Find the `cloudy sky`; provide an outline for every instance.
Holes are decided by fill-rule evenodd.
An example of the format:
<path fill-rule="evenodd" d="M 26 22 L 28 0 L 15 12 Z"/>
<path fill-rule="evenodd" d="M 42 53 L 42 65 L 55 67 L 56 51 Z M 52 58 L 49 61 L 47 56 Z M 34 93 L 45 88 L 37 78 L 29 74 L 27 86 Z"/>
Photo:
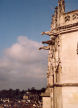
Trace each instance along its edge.
<path fill-rule="evenodd" d="M 46 85 L 46 81 L 47 63 L 47 51 L 39 51 L 38 49 L 41 45 L 40 41 L 45 40 L 49 37 L 42 37 L 40 33 L 43 31 L 46 31 L 50 29 L 51 17 L 54 11 L 54 8 L 57 4 L 57 0 L 0 0 L 0 89 L 7 89 L 11 88 L 15 89 L 17 88 L 21 89 L 25 89 L 33 87 L 39 88 L 47 86 Z M 66 11 L 69 11 L 73 9 L 77 9 L 78 1 L 76 0 L 66 0 Z"/>

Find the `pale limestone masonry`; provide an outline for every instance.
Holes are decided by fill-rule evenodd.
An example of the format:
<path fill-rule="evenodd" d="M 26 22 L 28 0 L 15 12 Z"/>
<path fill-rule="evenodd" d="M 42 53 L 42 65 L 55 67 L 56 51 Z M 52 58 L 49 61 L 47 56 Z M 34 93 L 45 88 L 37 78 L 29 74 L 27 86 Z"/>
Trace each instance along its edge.
<path fill-rule="evenodd" d="M 52 17 L 51 30 L 46 32 L 42 32 L 42 35 L 48 35 L 50 38 L 50 40 L 41 42 L 44 44 L 48 44 L 47 48 L 46 46 L 45 46 L 39 49 L 42 49 L 49 50 L 48 59 L 48 64 L 47 81 L 47 86 L 46 90 L 44 94 L 42 94 L 43 100 L 43 108 L 78 108 L 78 10 L 76 10 L 69 12 L 65 12 L 65 1 L 63 0 L 58 0 L 58 5 L 55 9 L 54 15 Z"/>

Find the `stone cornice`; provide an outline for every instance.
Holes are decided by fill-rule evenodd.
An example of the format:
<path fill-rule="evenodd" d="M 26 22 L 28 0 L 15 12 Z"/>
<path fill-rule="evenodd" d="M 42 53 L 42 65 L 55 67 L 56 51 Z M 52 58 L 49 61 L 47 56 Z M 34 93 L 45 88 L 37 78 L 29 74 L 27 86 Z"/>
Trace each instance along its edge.
<path fill-rule="evenodd" d="M 54 84 L 54 87 L 69 87 L 67 86 L 72 87 L 78 87 L 78 83 L 65 83 L 61 84 Z"/>
<path fill-rule="evenodd" d="M 65 83 L 59 84 L 61 83 L 55 83 L 57 84 L 52 84 L 54 85 L 49 87 L 51 88 L 58 87 L 78 87 L 78 83 Z"/>
<path fill-rule="evenodd" d="M 62 34 L 68 33 L 71 32 L 78 31 L 78 22 L 73 24 L 62 26 L 58 27 L 59 33 Z"/>
<path fill-rule="evenodd" d="M 55 31 L 57 36 L 58 35 L 63 34 L 71 32 L 78 31 L 78 22 L 76 23 L 67 25 L 61 26 L 58 27 L 50 31 L 50 36 L 53 35 L 55 35 Z"/>
<path fill-rule="evenodd" d="M 76 23 L 67 25 L 56 27 L 58 28 L 53 29 L 50 31 L 49 32 L 49 36 L 53 36 L 52 35 L 56 36 L 60 34 L 63 34 L 71 32 L 78 31 L 78 22 Z"/>

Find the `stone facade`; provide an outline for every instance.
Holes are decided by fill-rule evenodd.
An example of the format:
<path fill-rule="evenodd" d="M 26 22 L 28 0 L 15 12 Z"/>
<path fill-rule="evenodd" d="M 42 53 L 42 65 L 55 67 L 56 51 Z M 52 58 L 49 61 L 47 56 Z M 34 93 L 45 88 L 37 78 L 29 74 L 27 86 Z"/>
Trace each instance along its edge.
<path fill-rule="evenodd" d="M 58 5 L 55 9 L 54 15 L 52 17 L 51 30 L 46 32 L 42 32 L 42 35 L 48 35 L 50 38 L 50 40 L 41 42 L 44 44 L 48 44 L 47 48 L 46 46 L 45 46 L 39 49 L 42 49 L 49 50 L 48 59 L 48 65 L 47 82 L 47 86 L 46 90 L 44 94 L 42 94 L 43 98 L 43 108 L 78 108 L 78 10 L 73 11 L 69 12 L 65 12 L 65 1 L 63 0 L 58 0 Z"/>

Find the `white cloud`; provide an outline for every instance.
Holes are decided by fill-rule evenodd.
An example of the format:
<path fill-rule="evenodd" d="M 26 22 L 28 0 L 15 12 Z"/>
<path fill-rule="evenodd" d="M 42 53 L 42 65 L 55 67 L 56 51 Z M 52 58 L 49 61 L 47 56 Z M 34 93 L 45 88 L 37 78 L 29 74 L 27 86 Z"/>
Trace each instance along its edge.
<path fill-rule="evenodd" d="M 4 50 L 4 54 L 3 58 L 0 58 L 0 81 L 1 79 L 0 88 L 1 86 L 0 90 L 2 88 L 19 88 L 23 89 L 34 86 L 39 87 L 40 87 L 44 86 L 45 82 L 46 73 L 47 69 L 47 52 L 45 51 L 39 51 L 38 49 L 41 45 L 41 44 L 35 41 L 29 40 L 27 37 L 23 36 L 19 36 L 17 42 L 10 47 Z M 8 85 L 6 86 L 5 84 L 7 83 Z"/>

